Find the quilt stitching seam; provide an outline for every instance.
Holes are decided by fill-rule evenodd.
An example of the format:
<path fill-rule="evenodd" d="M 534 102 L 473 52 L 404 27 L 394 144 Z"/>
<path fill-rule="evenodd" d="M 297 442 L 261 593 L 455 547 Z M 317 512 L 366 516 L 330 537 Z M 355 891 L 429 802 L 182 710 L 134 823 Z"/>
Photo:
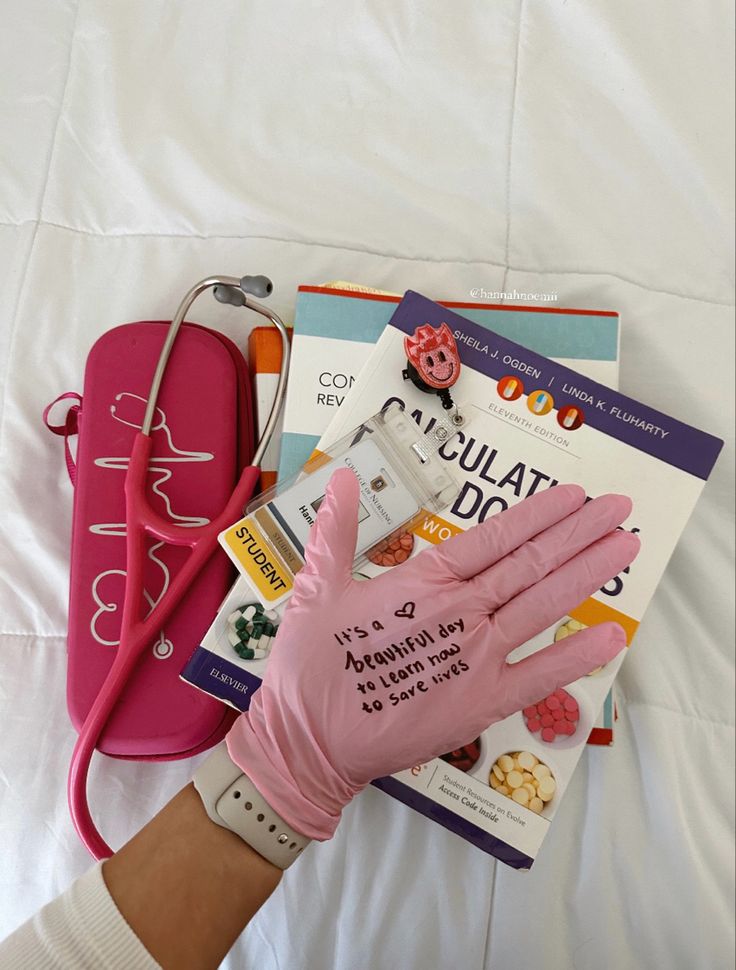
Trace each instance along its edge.
<path fill-rule="evenodd" d="M 518 17 L 514 69 L 508 137 L 508 152 L 506 172 L 506 226 L 503 275 L 501 290 L 505 294 L 510 268 L 511 224 L 511 189 L 514 134 L 519 76 L 519 71 L 524 15 L 524 0 L 520 0 L 518 7 Z M 483 968 L 492 967 L 493 928 L 498 868 L 498 862 L 494 860 L 493 874 L 491 882 L 487 924 L 483 953 Z"/>
<path fill-rule="evenodd" d="M 515 123 L 517 103 L 517 97 L 519 77 L 519 65 L 521 53 L 524 13 L 524 0 L 520 0 L 519 7 L 517 38 L 514 66 L 514 71 L 508 141 L 508 155 L 506 175 L 506 210 L 505 263 L 501 291 L 505 293 L 510 267 L 511 227 L 512 167 Z"/>
<path fill-rule="evenodd" d="M 25 639 L 66 639 L 66 633 L 48 633 L 13 631 L 0 631 L 0 639 L 4 637 L 9 637 Z"/>
<path fill-rule="evenodd" d="M 665 712 L 704 724 L 726 728 L 733 730 L 736 728 L 736 722 L 725 720 L 712 718 L 688 712 L 662 704 L 647 701 L 637 700 L 629 700 L 619 692 L 619 701 L 627 708 L 641 707 L 653 710 Z"/>
<path fill-rule="evenodd" d="M 618 280 L 648 292 L 726 308 L 734 308 L 734 302 L 647 285 L 633 278 L 605 269 L 580 269 L 538 268 L 510 265 L 482 258 L 414 256 L 374 250 L 363 247 L 259 234 L 215 233 L 206 234 L 193 232 L 183 233 L 143 232 L 97 232 L 40 219 L 37 225 L 101 239 L 151 238 L 212 240 L 217 239 L 257 240 L 309 247 L 316 247 L 355 253 L 402 261 L 447 264 L 489 266 L 514 272 L 537 275 L 600 276 Z M 36 224 L 37 220 L 27 220 L 19 223 L 0 222 L 0 226 L 10 228 Z"/>

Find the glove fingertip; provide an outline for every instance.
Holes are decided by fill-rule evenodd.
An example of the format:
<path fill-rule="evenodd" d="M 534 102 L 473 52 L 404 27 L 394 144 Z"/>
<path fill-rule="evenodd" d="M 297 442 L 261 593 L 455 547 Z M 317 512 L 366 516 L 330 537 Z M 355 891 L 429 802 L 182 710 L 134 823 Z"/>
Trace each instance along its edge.
<path fill-rule="evenodd" d="M 627 634 L 621 625 L 615 622 L 607 622 L 594 627 L 595 635 L 591 639 L 588 655 L 592 663 L 597 666 L 604 665 L 616 657 L 627 645 Z"/>
<path fill-rule="evenodd" d="M 336 470 L 330 478 L 327 487 L 327 494 L 333 495 L 338 499 L 349 501 L 350 499 L 357 498 L 360 488 L 356 474 L 349 468 L 343 467 Z"/>
<path fill-rule="evenodd" d="M 586 499 L 586 493 L 582 486 L 574 483 L 556 485 L 552 491 L 555 495 L 569 500 L 573 510 L 582 506 Z"/>
<path fill-rule="evenodd" d="M 632 557 L 632 561 L 639 554 L 641 547 L 641 538 L 635 533 L 624 530 L 622 534 L 627 537 L 625 541 L 628 545 L 628 549 L 629 553 Z"/>
<path fill-rule="evenodd" d="M 609 493 L 608 497 L 610 501 L 616 505 L 622 522 L 629 517 L 633 509 L 633 501 L 630 496 L 618 493 Z"/>

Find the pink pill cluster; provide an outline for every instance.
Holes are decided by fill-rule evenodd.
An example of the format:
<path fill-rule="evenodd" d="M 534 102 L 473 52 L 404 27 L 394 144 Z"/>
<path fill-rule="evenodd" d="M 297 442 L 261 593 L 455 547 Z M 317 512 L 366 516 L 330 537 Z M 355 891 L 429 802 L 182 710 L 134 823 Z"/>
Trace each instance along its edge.
<path fill-rule="evenodd" d="M 572 736 L 576 732 L 580 716 L 579 706 L 575 698 L 561 687 L 539 702 L 524 709 L 523 713 L 528 730 L 533 734 L 540 734 L 542 740 L 548 743 L 552 743 L 559 737 Z"/>

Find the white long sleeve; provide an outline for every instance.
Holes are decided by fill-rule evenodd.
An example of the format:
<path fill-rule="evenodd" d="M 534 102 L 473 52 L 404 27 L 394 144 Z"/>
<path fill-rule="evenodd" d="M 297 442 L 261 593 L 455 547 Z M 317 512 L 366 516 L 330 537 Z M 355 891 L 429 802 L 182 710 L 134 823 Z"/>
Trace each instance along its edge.
<path fill-rule="evenodd" d="M 99 863 L 38 912 L 0 944 L 0 967 L 4 970 L 128 970 L 161 970 L 160 965 L 153 959 L 122 916 L 106 888 Z"/>

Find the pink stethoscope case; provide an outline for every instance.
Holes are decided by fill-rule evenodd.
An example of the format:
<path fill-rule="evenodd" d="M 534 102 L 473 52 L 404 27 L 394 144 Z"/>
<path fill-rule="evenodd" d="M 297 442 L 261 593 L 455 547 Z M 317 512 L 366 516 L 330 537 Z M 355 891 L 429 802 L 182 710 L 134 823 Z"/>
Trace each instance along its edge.
<path fill-rule="evenodd" d="M 133 445 L 142 423 L 153 372 L 167 332 L 166 322 L 137 322 L 116 327 L 99 337 L 87 359 L 82 400 L 76 415 L 79 438 L 74 472 L 75 488 L 71 554 L 67 695 L 69 714 L 79 732 L 110 670 L 118 644 L 126 579 L 126 516 L 124 483 Z M 227 337 L 202 327 L 185 323 L 173 348 L 153 419 L 146 491 L 152 510 L 178 526 L 196 528 L 217 517 L 229 498 L 242 468 L 250 461 L 253 447 L 253 421 L 249 375 L 243 355 Z M 221 740 L 233 719 L 225 706 L 181 681 L 178 675 L 214 616 L 233 578 L 227 556 L 216 551 L 140 658 L 105 725 L 96 746 L 100 752 L 121 758 L 166 759 L 189 756 Z M 143 578 L 144 609 L 153 608 L 165 594 L 191 551 L 146 537 Z"/>

